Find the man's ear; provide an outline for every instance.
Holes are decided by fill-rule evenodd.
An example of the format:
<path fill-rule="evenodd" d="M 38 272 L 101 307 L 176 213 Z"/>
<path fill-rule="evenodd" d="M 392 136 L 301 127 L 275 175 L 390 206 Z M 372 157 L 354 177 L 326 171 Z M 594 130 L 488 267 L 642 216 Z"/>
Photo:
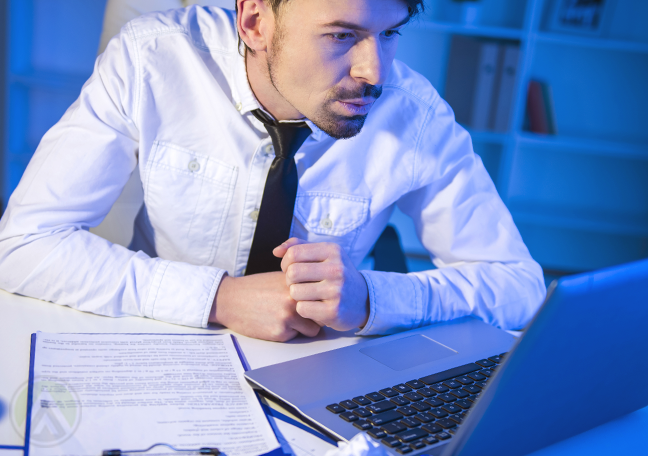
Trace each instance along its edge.
<path fill-rule="evenodd" d="M 271 36 L 271 32 L 274 26 L 274 16 L 272 11 L 268 4 L 263 0 L 236 0 L 238 9 L 237 22 L 238 33 L 242 40 L 248 47 L 254 51 L 266 51 L 268 46 L 268 42 Z"/>

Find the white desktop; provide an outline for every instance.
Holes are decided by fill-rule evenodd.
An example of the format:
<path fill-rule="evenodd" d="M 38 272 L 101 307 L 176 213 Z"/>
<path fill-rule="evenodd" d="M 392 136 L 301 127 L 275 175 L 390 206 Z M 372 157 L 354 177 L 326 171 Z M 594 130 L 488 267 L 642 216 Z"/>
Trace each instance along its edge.
<path fill-rule="evenodd" d="M 23 438 L 12 425 L 10 415 L 14 392 L 26 383 L 29 371 L 30 343 L 31 334 L 38 331 L 58 333 L 173 333 L 198 334 L 231 333 L 227 329 L 216 327 L 205 329 L 184 327 L 138 317 L 112 318 L 85 313 L 65 307 L 0 291 L 0 399 L 7 410 L 0 417 L 0 456 L 22 456 L 22 450 L 1 448 L 24 445 Z M 594 455 L 603 454 L 645 455 L 648 447 L 648 408 L 646 408 L 534 453 L 535 456 L 556 456 L 582 454 Z M 341 333 L 326 328 L 314 339 L 298 338 L 287 343 L 268 342 L 237 335 L 237 339 L 251 368 L 258 368 L 354 344 L 366 339 L 354 335 L 353 331 Z M 334 447 L 322 441 L 311 448 L 294 448 L 296 454 L 317 456 Z"/>

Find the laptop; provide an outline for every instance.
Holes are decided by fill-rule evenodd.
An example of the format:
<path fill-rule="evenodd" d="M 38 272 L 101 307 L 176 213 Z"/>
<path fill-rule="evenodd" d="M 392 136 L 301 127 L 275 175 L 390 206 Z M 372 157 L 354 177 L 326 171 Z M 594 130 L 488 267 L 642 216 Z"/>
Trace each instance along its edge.
<path fill-rule="evenodd" d="M 648 363 L 644 362 L 648 348 L 648 260 L 567 277 L 551 284 L 545 302 L 519 340 L 505 332 L 472 318 L 463 318 L 364 342 L 351 346 L 246 372 L 247 379 L 261 394 L 279 403 L 321 432 L 337 440 L 347 441 L 360 432 L 365 432 L 393 454 L 446 456 L 523 455 L 587 430 L 648 405 L 648 388 L 620 388 L 624 383 L 648 379 Z"/>

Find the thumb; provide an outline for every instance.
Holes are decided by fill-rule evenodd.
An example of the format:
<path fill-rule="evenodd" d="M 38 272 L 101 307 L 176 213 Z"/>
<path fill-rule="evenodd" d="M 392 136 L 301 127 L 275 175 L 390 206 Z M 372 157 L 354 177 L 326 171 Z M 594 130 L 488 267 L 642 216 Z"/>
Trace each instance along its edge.
<path fill-rule="evenodd" d="M 274 249 L 272 254 L 279 258 L 283 258 L 286 253 L 290 247 L 297 245 L 309 243 L 307 241 L 294 237 L 289 239 Z"/>

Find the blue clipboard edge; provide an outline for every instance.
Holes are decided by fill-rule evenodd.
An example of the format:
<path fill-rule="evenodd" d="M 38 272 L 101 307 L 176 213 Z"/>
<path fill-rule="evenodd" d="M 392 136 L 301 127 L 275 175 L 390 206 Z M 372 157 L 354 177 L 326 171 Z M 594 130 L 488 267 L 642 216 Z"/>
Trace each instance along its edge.
<path fill-rule="evenodd" d="M 322 440 L 336 447 L 337 447 L 337 442 L 329 437 L 323 434 L 312 428 L 305 425 L 282 413 L 264 404 L 261 404 L 267 416 L 269 415 L 274 417 L 305 431 Z"/>
<path fill-rule="evenodd" d="M 235 335 L 231 334 L 230 335 L 231 339 L 239 357 L 241 362 L 245 372 L 251 369 L 249 364 L 245 356 Z"/>
<path fill-rule="evenodd" d="M 234 334 L 230 334 L 231 339 L 238 355 L 245 372 L 251 369 L 237 339 Z M 278 448 L 270 452 L 263 455 L 264 456 L 286 456 L 281 445 Z M 258 402 L 262 409 L 270 427 L 274 434 L 274 429 L 269 421 L 269 417 L 268 413 L 256 392 L 255 393 Z M 275 439 L 276 437 L 278 442 L 278 439 L 275 433 Z"/>
<path fill-rule="evenodd" d="M 24 456 L 29 456 L 31 424 L 31 417 L 33 405 L 34 370 L 36 344 L 38 332 L 31 335 L 30 357 L 29 370 L 29 375 L 27 397 L 27 406 L 25 428 L 24 450 L 23 451 Z"/>
<path fill-rule="evenodd" d="M 264 404 L 260 401 L 259 392 L 255 390 L 257 398 L 266 416 L 272 416 L 307 432 L 337 447 L 336 441 L 312 428 L 303 424 L 276 410 Z M 235 335 L 230 334 L 245 371 L 247 371 L 251 369 Z"/>
<path fill-rule="evenodd" d="M 34 373 L 35 351 L 37 333 L 32 333 L 30 340 L 30 356 L 28 380 L 27 391 L 27 404 L 25 424 L 25 431 L 24 444 L 23 446 L 15 445 L 0 445 L 0 450 L 23 450 L 23 456 L 28 456 L 29 452 L 29 448 L 31 425 L 31 415 L 33 404 L 33 395 Z"/>
<path fill-rule="evenodd" d="M 24 456 L 29 456 L 29 446 L 31 426 L 31 413 L 33 406 L 33 394 L 34 374 L 35 352 L 36 342 L 38 333 L 32 333 L 31 337 L 30 356 L 26 419 L 25 428 L 25 442 L 24 446 L 0 445 L 0 449 L 8 449 L 23 450 Z M 168 333 L 59 333 L 62 334 L 105 335 L 157 335 L 180 336 L 221 336 L 226 334 L 216 334 Z M 286 416 L 265 406 L 259 401 L 261 407 L 271 428 L 268 416 L 277 414 L 276 417 L 307 431 L 321 438 L 327 439 L 317 433 Z M 230 335 L 245 372 L 251 369 L 240 346 L 235 336 L 231 333 Z M 281 446 L 271 451 L 259 456 L 286 456 Z M 257 401 L 259 399 L 257 394 Z"/>

